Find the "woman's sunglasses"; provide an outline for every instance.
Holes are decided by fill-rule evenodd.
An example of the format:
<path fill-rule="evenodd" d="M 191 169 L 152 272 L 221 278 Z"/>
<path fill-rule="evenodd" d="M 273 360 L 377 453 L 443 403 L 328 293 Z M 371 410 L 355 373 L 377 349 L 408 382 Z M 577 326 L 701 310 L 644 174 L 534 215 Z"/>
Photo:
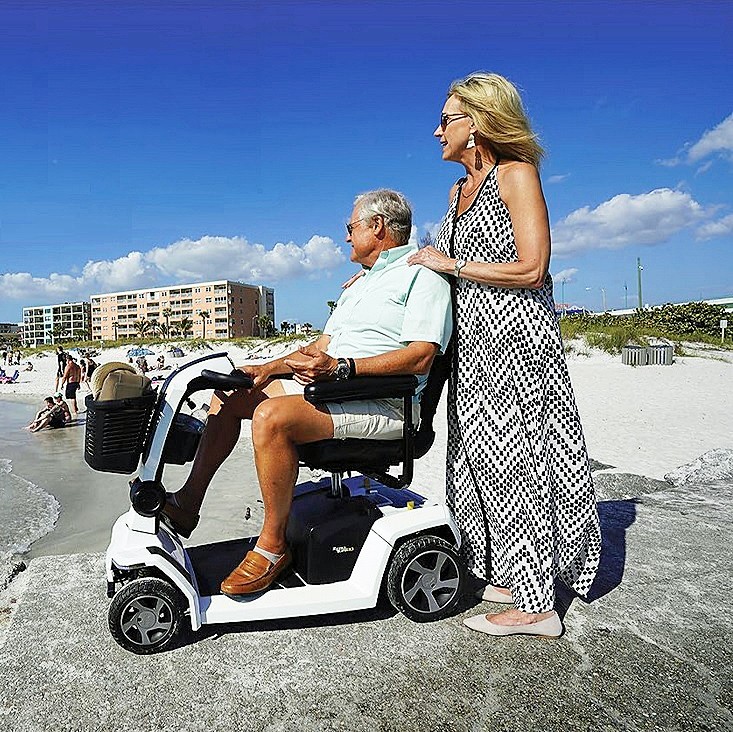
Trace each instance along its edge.
<path fill-rule="evenodd" d="M 455 114 L 451 115 L 445 114 L 441 114 L 440 119 L 440 128 L 444 131 L 451 122 L 464 118 L 469 117 L 469 115 L 465 114 Z"/>

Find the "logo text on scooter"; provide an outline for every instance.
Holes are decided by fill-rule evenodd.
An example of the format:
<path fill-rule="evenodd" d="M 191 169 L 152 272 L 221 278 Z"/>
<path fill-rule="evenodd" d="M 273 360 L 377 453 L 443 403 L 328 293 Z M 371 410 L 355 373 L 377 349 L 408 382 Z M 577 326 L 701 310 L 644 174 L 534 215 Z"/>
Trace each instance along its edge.
<path fill-rule="evenodd" d="M 348 552 L 352 552 L 356 549 L 352 546 L 336 546 L 332 548 L 334 552 L 339 554 Z"/>

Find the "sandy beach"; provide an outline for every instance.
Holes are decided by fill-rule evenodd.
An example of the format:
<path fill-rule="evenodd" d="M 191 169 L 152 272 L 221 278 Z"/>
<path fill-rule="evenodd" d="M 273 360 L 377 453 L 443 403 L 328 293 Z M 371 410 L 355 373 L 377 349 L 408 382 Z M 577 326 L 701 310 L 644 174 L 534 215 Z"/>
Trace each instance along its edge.
<path fill-rule="evenodd" d="M 591 458 L 605 466 L 599 473 L 630 473 L 659 481 L 676 468 L 718 448 L 733 448 L 733 353 L 699 349 L 694 356 L 676 357 L 673 365 L 633 368 L 622 365 L 619 357 L 578 346 L 569 358 L 569 366 Z M 41 399 L 54 390 L 55 357 L 34 357 L 34 370 L 22 373 L 18 383 L 1 387 L 0 395 L 6 415 L 5 428 L 0 437 L 0 459 L 10 460 L 12 474 L 39 488 L 59 502 L 59 511 L 49 513 L 54 529 L 32 542 L 30 556 L 64 553 L 104 551 L 114 519 L 128 508 L 127 476 L 96 473 L 82 459 L 84 424 L 83 399 L 87 392 L 81 391 L 79 419 L 69 428 L 32 434 L 20 429 L 36 412 Z M 257 533 L 263 516 L 253 463 L 249 429 L 244 429 L 237 449 L 220 470 L 205 502 L 201 523 L 191 541 L 197 544 Z M 446 435 L 445 402 L 438 410 L 436 443 L 430 453 L 417 463 L 413 488 L 431 498 L 442 500 Z M 263 343 L 249 350 L 214 343 L 211 353 L 226 350 L 236 364 L 277 357 L 295 347 L 291 344 L 269 347 Z M 189 466 L 167 466 L 164 480 L 169 488 L 181 484 Z M 127 348 L 104 350 L 97 362 L 125 361 Z M 167 357 L 167 362 L 175 367 L 203 354 L 195 350 L 178 359 Z M 300 479 L 309 479 L 310 473 L 305 470 Z M 153 347 L 156 354 L 168 349 Z"/>

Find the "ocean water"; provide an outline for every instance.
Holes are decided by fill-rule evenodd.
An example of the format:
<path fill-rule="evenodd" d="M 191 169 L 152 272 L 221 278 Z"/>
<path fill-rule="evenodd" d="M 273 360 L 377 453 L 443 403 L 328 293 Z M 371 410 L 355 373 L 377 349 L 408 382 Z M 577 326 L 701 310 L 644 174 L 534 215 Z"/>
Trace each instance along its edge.
<path fill-rule="evenodd" d="M 57 499 L 30 481 L 14 473 L 11 459 L 0 459 L 0 553 L 22 554 L 29 551 L 32 543 L 52 531 L 59 517 L 61 507 Z"/>
<path fill-rule="evenodd" d="M 39 406 L 31 403 L 1 401 L 0 412 L 3 416 L 0 437 L 0 553 L 22 554 L 28 552 L 33 543 L 53 530 L 60 515 L 61 505 L 53 495 L 17 470 L 14 457 L 32 458 L 27 449 L 34 446 L 31 441 L 34 436 L 21 428 L 34 417 Z"/>

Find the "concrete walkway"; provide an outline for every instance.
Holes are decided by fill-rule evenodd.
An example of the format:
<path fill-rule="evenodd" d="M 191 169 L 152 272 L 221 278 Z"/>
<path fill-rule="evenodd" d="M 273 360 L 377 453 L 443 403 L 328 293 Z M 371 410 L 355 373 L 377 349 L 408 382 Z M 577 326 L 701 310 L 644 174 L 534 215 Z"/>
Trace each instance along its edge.
<path fill-rule="evenodd" d="M 461 615 L 430 625 L 418 625 L 388 610 L 295 621 L 204 628 L 180 648 L 150 657 L 139 657 L 118 648 L 107 631 L 102 557 L 96 554 L 37 558 L 7 586 L 0 599 L 0 679 L 0 730 L 43 730 L 237 730 L 298 731 L 322 730 L 415 732 L 631 730 L 733 730 L 732 642 L 733 574 L 733 489 L 713 483 L 702 489 L 680 488 L 630 475 L 596 476 L 605 543 L 602 571 L 591 603 L 564 598 L 566 634 L 557 641 L 517 637 L 498 641 L 465 629 L 461 618 L 493 607 L 467 602 Z"/>

